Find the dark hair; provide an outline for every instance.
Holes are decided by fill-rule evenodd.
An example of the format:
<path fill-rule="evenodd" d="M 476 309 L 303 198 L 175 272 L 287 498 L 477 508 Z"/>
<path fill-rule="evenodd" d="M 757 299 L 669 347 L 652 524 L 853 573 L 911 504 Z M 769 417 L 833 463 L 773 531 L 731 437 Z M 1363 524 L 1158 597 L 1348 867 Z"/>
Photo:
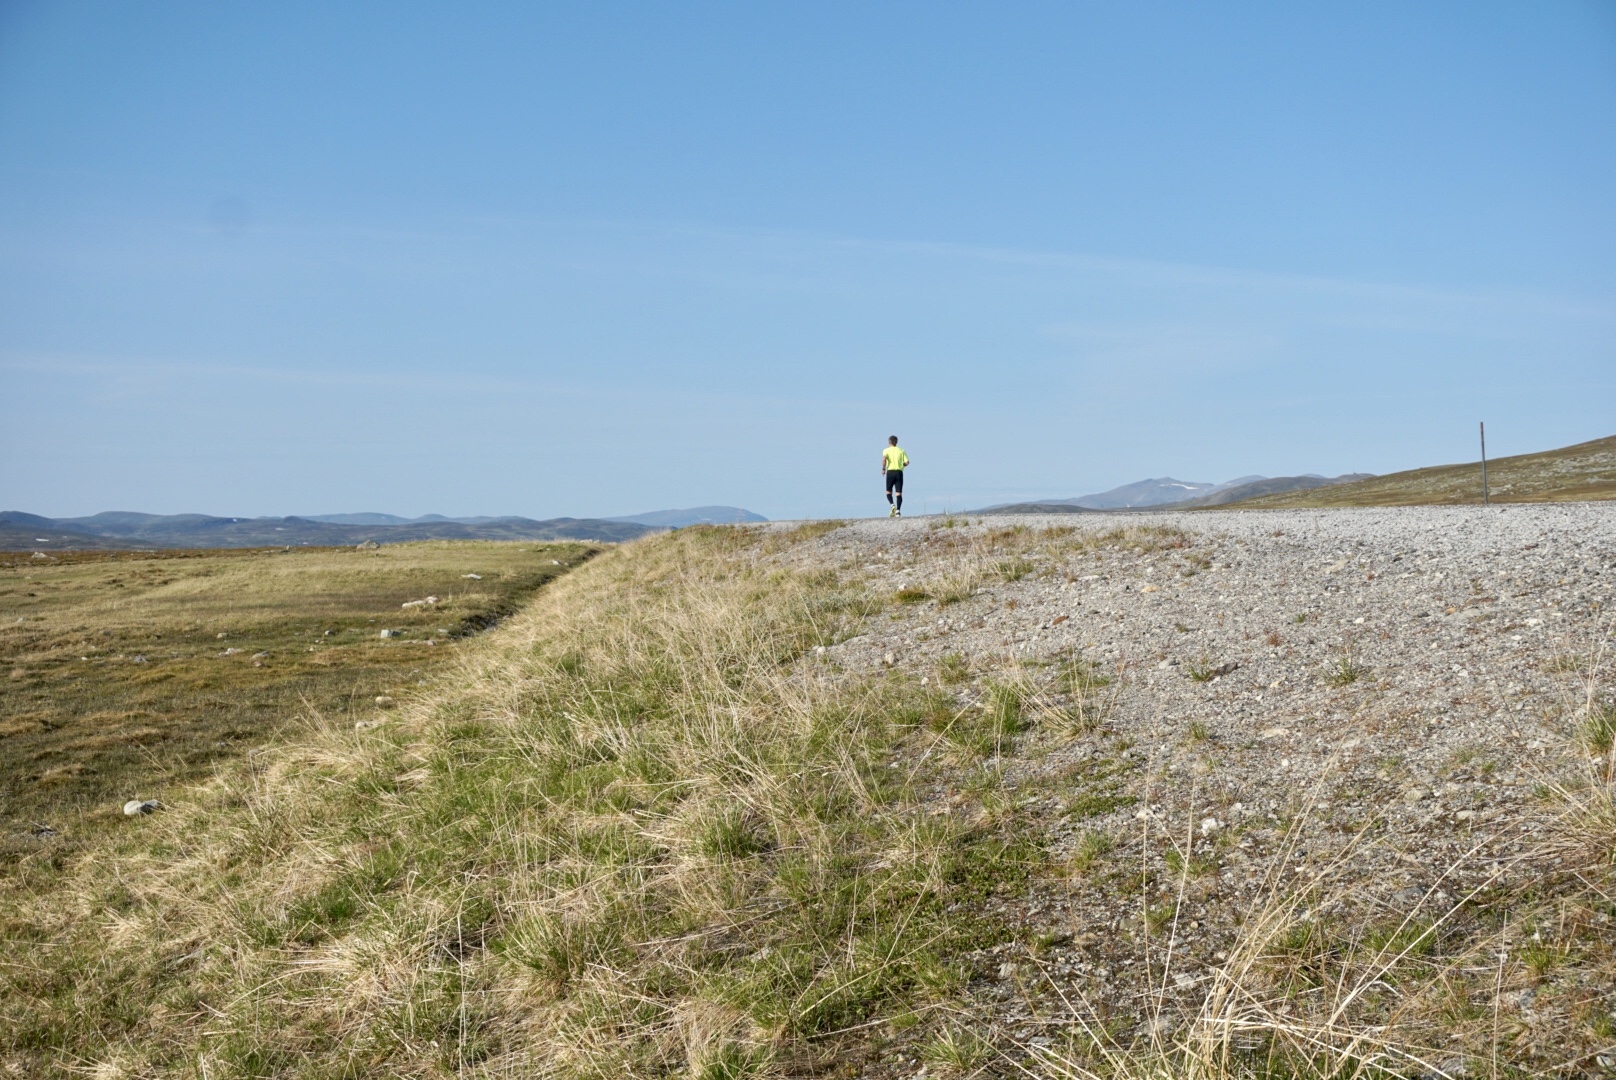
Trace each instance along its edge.
<path fill-rule="evenodd" d="M 891 435 L 893 436 L 889 436 L 889 444 L 896 446 L 898 442 L 898 437 L 895 435 Z"/>

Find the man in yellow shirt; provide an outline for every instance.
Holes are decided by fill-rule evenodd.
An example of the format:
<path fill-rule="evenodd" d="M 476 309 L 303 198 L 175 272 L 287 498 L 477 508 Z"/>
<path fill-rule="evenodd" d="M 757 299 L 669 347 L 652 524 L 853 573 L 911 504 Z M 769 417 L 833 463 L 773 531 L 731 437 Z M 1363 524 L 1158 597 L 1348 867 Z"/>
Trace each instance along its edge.
<path fill-rule="evenodd" d="M 909 463 L 909 456 L 898 446 L 898 437 L 894 435 L 889 437 L 889 445 L 883 450 L 881 467 L 886 479 L 886 496 L 890 505 L 889 517 L 901 517 L 901 509 L 903 498 L 903 470 Z"/>

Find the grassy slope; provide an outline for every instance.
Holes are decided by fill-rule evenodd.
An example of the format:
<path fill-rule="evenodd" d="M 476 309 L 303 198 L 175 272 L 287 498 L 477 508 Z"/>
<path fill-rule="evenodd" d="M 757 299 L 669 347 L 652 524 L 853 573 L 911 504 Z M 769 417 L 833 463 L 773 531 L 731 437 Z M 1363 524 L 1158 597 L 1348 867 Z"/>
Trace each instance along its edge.
<path fill-rule="evenodd" d="M 58 552 L 55 558 L 0 557 L 0 816 L 0 853 L 17 847 L 20 827 L 37 821 L 65 833 L 112 814 L 130 797 L 161 798 L 212 765 L 266 739 L 306 707 L 347 722 L 376 712 L 374 697 L 412 686 L 454 653 L 470 632 L 521 604 L 532 591 L 600 549 L 584 544 L 462 543 L 401 544 L 363 552 L 346 549 L 141 553 Z M 436 606 L 405 609 L 400 604 L 431 595 L 441 598 Z M 383 627 L 403 631 L 399 639 L 379 639 Z"/>
<path fill-rule="evenodd" d="M 1498 503 L 1568 501 L 1616 498 L 1616 436 L 1549 451 L 1496 459 L 1488 462 L 1488 483 L 1491 500 Z M 1335 507 L 1481 503 L 1481 470 L 1478 462 L 1411 470 L 1340 485 L 1252 498 L 1223 508 Z"/>
<path fill-rule="evenodd" d="M 739 1075 L 770 1062 L 795 1069 L 836 1056 L 872 1016 L 923 1015 L 966 977 L 947 958 L 1004 929 L 956 910 L 1023 877 L 1037 850 L 1000 830 L 909 815 L 916 773 L 886 768 L 892 746 L 926 721 L 926 698 L 787 672 L 814 645 L 837 639 L 862 617 L 870 600 L 831 576 L 803 577 L 730 556 L 757 537 L 728 530 L 690 530 L 614 552 L 560 581 L 499 632 L 455 686 L 378 730 L 333 723 L 175 800 L 171 811 L 132 821 L 115 846 L 91 860 L 30 859 L 0 901 L 0 1037 L 13 1065 L 42 1072 L 70 1061 L 175 1075 L 428 1075 L 469 1066 L 522 1075 Z"/>

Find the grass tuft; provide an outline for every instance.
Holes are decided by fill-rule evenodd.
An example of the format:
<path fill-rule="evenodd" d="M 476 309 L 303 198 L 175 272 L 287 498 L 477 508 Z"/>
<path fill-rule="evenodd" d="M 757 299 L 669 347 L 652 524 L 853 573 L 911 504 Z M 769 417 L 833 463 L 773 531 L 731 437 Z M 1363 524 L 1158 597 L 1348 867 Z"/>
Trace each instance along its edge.
<path fill-rule="evenodd" d="M 1372 668 L 1359 662 L 1350 653 L 1339 658 L 1330 669 L 1328 680 L 1331 686 L 1344 687 L 1360 681 L 1372 673 Z"/>
<path fill-rule="evenodd" d="M 1590 752 L 1601 755 L 1610 755 L 1616 745 L 1616 703 L 1595 703 L 1590 706 L 1580 728 L 1581 740 Z"/>

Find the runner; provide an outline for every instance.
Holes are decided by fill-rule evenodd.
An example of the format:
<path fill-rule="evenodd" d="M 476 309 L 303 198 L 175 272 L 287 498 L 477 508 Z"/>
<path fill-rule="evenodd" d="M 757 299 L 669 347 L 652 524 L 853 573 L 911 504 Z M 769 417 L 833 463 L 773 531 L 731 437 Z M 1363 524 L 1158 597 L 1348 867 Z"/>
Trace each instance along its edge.
<path fill-rule="evenodd" d="M 898 446 L 898 437 L 894 435 L 889 437 L 889 444 L 883 451 L 881 468 L 886 480 L 886 497 L 890 505 L 889 517 L 901 517 L 901 509 L 903 498 L 903 470 L 909 463 L 909 456 Z M 894 492 L 897 498 L 894 503 Z"/>

